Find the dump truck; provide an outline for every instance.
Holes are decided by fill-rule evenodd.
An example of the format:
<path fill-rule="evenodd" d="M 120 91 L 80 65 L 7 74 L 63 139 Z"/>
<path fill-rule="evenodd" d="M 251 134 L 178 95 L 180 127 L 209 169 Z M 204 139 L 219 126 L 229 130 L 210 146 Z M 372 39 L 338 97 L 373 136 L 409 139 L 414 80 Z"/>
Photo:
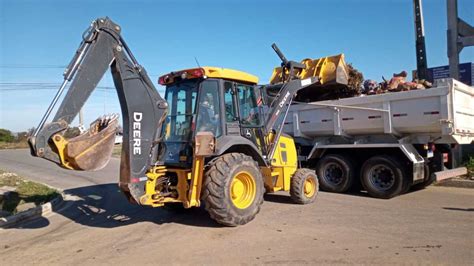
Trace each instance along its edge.
<path fill-rule="evenodd" d="M 435 181 L 465 174 L 467 170 L 463 167 L 455 168 L 453 157 L 453 147 L 465 144 L 474 144 L 474 88 L 453 79 L 438 80 L 432 88 L 427 89 L 339 99 L 321 100 L 324 95 L 347 84 L 344 79 L 347 77 L 344 65 L 344 57 L 340 55 L 319 59 L 305 59 L 301 61 L 307 68 L 296 73 L 296 78 L 320 77 L 321 82 L 308 87 L 301 91 L 289 111 L 283 131 L 294 138 L 302 165 L 316 171 L 322 190 L 341 193 L 351 190 L 364 190 L 376 198 L 390 198 L 412 189 L 423 188 Z M 448 1 L 448 54 L 450 61 L 450 77 L 458 76 L 459 53 L 468 43 L 459 41 L 472 35 L 472 27 L 457 16 L 457 1 Z M 421 79 L 427 79 L 427 62 L 421 1 L 416 0 L 413 5 L 415 17 L 417 77 Z M 288 79 L 285 71 L 278 67 L 273 72 L 271 83 L 276 85 Z M 273 97 L 275 91 L 270 90 L 268 94 Z M 330 96 L 343 94 L 339 92 Z"/>
<path fill-rule="evenodd" d="M 379 198 L 391 198 L 407 191 L 411 188 L 416 189 L 423 188 L 434 181 L 465 174 L 466 168 L 446 169 L 451 148 L 457 145 L 474 143 L 474 88 L 453 79 L 437 80 L 434 87 L 428 89 L 398 92 L 375 95 L 365 95 L 343 99 L 311 102 L 293 102 L 285 122 L 283 131 L 294 138 L 298 151 L 298 155 L 303 166 L 315 170 L 318 176 L 321 189 L 326 191 L 342 193 L 355 188 L 366 190 L 371 196 Z"/>

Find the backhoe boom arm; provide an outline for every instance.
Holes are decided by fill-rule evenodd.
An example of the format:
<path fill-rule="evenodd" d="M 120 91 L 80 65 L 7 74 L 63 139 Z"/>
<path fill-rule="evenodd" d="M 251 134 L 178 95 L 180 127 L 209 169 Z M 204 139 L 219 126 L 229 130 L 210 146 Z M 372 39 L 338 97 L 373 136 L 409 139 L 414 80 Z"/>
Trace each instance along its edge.
<path fill-rule="evenodd" d="M 139 65 L 120 34 L 120 27 L 107 17 L 95 20 L 83 35 L 83 40 L 71 62 L 65 70 L 63 83 L 33 135 L 29 140 L 32 155 L 45 158 L 67 168 L 78 170 L 94 170 L 102 168 L 109 159 L 116 128 L 118 124 L 116 117 L 112 116 L 103 117 L 95 121 L 88 133 L 69 140 L 63 139 L 62 134 L 77 115 L 105 73 L 110 67 L 120 103 L 123 121 L 123 139 L 120 175 L 120 187 L 131 200 L 137 202 L 142 195 L 147 170 L 156 160 L 159 150 L 158 144 L 160 140 L 161 126 L 167 112 L 167 103 L 159 94 L 144 69 Z M 69 81 L 71 81 L 69 88 L 51 123 L 45 123 Z"/>

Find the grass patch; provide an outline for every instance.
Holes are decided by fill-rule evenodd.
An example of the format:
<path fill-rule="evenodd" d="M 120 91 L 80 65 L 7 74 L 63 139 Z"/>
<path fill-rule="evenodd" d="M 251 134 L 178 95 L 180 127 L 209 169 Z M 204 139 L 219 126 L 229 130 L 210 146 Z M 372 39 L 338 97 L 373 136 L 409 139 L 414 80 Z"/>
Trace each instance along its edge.
<path fill-rule="evenodd" d="M 27 148 L 29 147 L 27 142 L 26 141 L 14 142 L 10 142 L 0 141 L 0 149 L 18 149 Z"/>
<path fill-rule="evenodd" d="M 14 173 L 11 173 L 0 170 L 0 187 L 5 186 L 15 187 L 17 189 L 15 191 L 10 193 L 10 194 L 6 199 L 0 198 L 0 205 L 2 210 L 9 212 L 13 214 L 17 212 L 17 207 L 23 204 L 28 203 L 34 203 L 35 205 L 39 205 L 47 202 L 53 199 L 59 195 L 58 191 L 49 187 L 45 185 L 27 180 L 21 177 Z"/>
<path fill-rule="evenodd" d="M 474 156 L 469 156 L 469 157 L 465 162 L 464 164 L 468 171 L 467 176 L 471 178 L 474 177 Z"/>

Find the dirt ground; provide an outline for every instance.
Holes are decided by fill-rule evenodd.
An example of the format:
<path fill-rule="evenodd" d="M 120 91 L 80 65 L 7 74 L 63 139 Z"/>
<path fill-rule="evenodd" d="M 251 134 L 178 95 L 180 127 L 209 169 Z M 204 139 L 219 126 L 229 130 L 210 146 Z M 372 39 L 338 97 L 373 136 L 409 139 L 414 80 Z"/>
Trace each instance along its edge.
<path fill-rule="evenodd" d="M 390 200 L 383 200 L 371 198 L 362 193 L 349 195 L 325 193 L 320 193 L 315 204 L 302 206 L 293 204 L 286 193 L 280 193 L 266 196 L 266 201 L 256 219 L 245 226 L 234 228 L 222 227 L 210 220 L 204 209 L 193 209 L 179 214 L 161 209 L 145 208 L 129 204 L 118 190 L 117 183 L 119 161 L 115 159 L 103 170 L 91 173 L 66 171 L 39 159 L 33 158 L 25 151 L 0 152 L 0 167 L 57 187 L 64 188 L 71 195 L 64 204 L 47 217 L 21 224 L 12 228 L 0 230 L 0 265 L 39 264 L 255 264 L 344 264 L 348 263 L 367 264 L 470 264 L 474 259 L 474 235 L 471 230 L 474 223 L 474 189 L 433 187 L 403 195 Z"/>

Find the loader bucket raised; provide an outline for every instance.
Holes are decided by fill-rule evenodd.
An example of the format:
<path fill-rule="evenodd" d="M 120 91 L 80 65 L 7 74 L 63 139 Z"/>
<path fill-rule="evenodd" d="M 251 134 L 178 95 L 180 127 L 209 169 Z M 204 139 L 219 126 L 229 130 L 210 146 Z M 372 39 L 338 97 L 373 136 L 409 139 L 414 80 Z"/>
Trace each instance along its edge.
<path fill-rule="evenodd" d="M 344 54 L 339 54 L 339 55 L 315 59 L 305 59 L 300 62 L 306 67 L 300 70 L 298 69 L 294 70 L 295 77 L 299 79 L 318 78 L 319 81 L 299 91 L 295 98 L 295 101 L 306 102 L 311 102 L 330 99 L 335 99 L 343 97 L 347 92 L 352 90 L 348 87 L 349 81 L 349 68 L 346 64 L 344 58 Z M 270 82 L 271 85 L 279 86 L 285 82 L 288 81 L 289 73 L 282 74 L 282 67 L 278 67 L 274 69 Z"/>
<path fill-rule="evenodd" d="M 318 59 L 305 59 L 300 62 L 305 65 L 305 69 L 300 70 L 296 73 L 296 77 L 300 79 L 304 79 L 313 77 L 317 77 L 319 80 L 319 85 L 332 85 L 336 84 L 347 85 L 348 83 L 348 71 L 347 66 L 344 60 L 344 54 L 339 54 L 339 55 L 320 58 Z M 270 84 L 277 84 L 285 81 L 282 76 L 282 67 L 278 67 L 274 69 L 272 76 L 270 80 Z M 289 73 L 285 73 L 285 75 L 287 78 Z"/>
<path fill-rule="evenodd" d="M 103 117 L 98 119 L 92 123 L 90 128 L 84 133 L 76 137 L 70 139 L 66 139 L 62 136 L 58 134 L 53 136 L 53 142 L 55 143 L 61 162 L 61 166 L 69 169 L 91 171 L 99 170 L 106 166 L 111 157 L 115 141 L 115 135 L 118 125 L 118 116 L 112 116 L 110 117 Z"/>

